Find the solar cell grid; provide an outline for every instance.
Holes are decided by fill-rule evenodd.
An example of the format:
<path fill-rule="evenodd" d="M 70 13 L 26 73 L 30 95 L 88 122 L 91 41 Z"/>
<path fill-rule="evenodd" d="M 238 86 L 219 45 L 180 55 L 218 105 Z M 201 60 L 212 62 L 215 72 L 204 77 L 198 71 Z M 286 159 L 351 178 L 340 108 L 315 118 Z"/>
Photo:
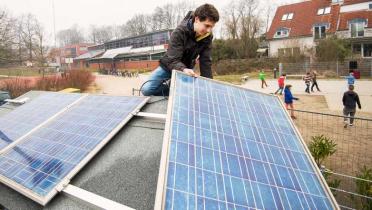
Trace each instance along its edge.
<path fill-rule="evenodd" d="M 263 94 L 211 81 L 201 78 L 195 79 L 180 73 L 174 73 L 172 95 L 170 115 L 170 128 L 169 139 L 165 139 L 169 144 L 168 161 L 166 167 L 163 204 L 165 209 L 295 209 L 331 209 L 335 208 L 333 199 L 320 177 L 301 141 L 277 97 Z"/>
<path fill-rule="evenodd" d="M 36 99 L 17 108 L 15 110 L 0 118 L 0 150 L 4 148 L 16 140 L 32 130 L 34 128 L 57 113 L 63 108 L 71 104 L 82 96 L 79 94 L 66 94 L 49 92 L 43 94 Z"/>
<path fill-rule="evenodd" d="M 29 135 L 15 146 L 4 153 L 0 155 L 0 179 L 3 178 L 3 182 L 13 182 L 20 188 L 40 199 L 36 201 L 44 204 L 50 200 L 57 192 L 55 188 L 66 179 L 70 179 L 97 151 L 107 143 L 110 139 L 132 116 L 132 112 L 143 106 L 146 102 L 148 98 L 138 97 L 118 97 L 89 95 L 78 103 L 56 117 L 39 129 Z"/>

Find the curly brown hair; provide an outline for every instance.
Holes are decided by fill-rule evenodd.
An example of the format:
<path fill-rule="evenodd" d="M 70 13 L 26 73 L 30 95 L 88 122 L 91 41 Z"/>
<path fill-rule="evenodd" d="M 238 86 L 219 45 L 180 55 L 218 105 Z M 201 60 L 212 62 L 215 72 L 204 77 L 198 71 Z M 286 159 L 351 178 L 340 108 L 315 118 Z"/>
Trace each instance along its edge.
<path fill-rule="evenodd" d="M 204 21 L 207 19 L 214 22 L 218 22 L 219 20 L 219 13 L 215 7 L 213 5 L 209 4 L 203 4 L 196 9 L 194 13 L 194 17 L 197 17 L 201 20 L 199 21 Z"/>

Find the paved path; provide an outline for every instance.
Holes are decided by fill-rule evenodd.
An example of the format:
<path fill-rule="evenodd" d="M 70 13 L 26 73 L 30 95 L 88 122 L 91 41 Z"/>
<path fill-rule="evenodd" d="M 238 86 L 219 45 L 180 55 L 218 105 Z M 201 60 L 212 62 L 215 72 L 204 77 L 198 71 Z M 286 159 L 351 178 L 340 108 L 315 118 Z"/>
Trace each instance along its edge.
<path fill-rule="evenodd" d="M 133 78 L 121 77 L 109 75 L 96 75 L 96 81 L 95 81 L 98 87 L 99 88 L 98 93 L 114 95 L 124 95 L 131 96 L 132 94 L 132 88 L 139 89 L 145 79 L 140 75 L 138 78 Z"/>
<path fill-rule="evenodd" d="M 148 75 L 141 75 L 137 78 L 127 78 L 108 75 L 96 75 L 96 83 L 100 88 L 99 92 L 101 93 L 115 95 L 132 95 L 132 89 L 134 88 L 139 89 L 142 83 L 147 79 Z M 340 80 L 318 80 L 319 86 L 322 92 L 314 92 L 309 95 L 323 95 L 326 99 L 329 109 L 333 111 L 342 111 L 343 107 L 342 102 L 342 97 L 347 88 L 346 81 Z M 363 81 L 357 81 L 355 90 L 359 94 L 362 105 L 362 111 L 365 112 L 372 113 L 372 81 L 361 80 Z M 277 81 L 272 79 L 267 81 L 269 87 L 261 89 L 260 82 L 259 80 L 250 80 L 241 86 L 243 87 L 267 93 L 272 93 L 276 91 L 277 87 Z M 308 95 L 304 91 L 306 86 L 302 80 L 291 80 L 289 79 L 285 82 L 292 85 L 292 91 L 294 95 Z"/>
<path fill-rule="evenodd" d="M 335 111 L 341 111 L 343 108 L 342 102 L 342 98 L 343 94 L 347 89 L 346 81 L 340 80 L 318 80 L 319 87 L 322 92 L 314 92 L 309 95 L 324 95 L 326 99 L 329 109 Z M 372 81 L 362 80 L 360 81 L 356 81 L 355 87 L 355 91 L 359 94 L 362 105 L 362 111 L 372 113 Z M 267 93 L 271 93 L 275 92 L 278 87 L 276 80 L 267 80 L 269 87 L 262 89 L 260 80 L 249 80 L 242 86 L 246 88 L 255 90 Z M 292 80 L 288 79 L 285 84 L 292 84 L 292 93 L 295 95 L 301 95 L 308 94 L 304 92 L 305 88 L 305 83 L 301 80 Z"/>

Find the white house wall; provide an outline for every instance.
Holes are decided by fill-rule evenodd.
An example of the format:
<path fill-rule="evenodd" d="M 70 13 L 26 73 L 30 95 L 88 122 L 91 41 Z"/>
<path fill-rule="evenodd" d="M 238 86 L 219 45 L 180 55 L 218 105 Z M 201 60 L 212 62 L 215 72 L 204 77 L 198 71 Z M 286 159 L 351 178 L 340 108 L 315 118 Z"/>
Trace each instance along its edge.
<path fill-rule="evenodd" d="M 313 37 L 305 37 L 303 38 L 283 39 L 277 40 L 273 40 L 269 41 L 269 56 L 272 57 L 277 57 L 278 55 L 278 49 L 285 48 L 289 48 L 300 47 L 302 53 L 306 47 L 307 48 L 311 48 L 315 46 L 314 39 Z"/>
<path fill-rule="evenodd" d="M 356 4 L 341 6 L 340 12 L 342 13 L 358 11 L 363 10 L 368 10 L 369 8 L 369 4 L 372 4 L 372 1 L 370 1 L 368 2 L 360 3 Z"/>
<path fill-rule="evenodd" d="M 337 31 L 336 34 L 338 38 L 346 39 L 347 38 L 351 38 L 351 34 L 350 30 L 344 30 L 342 31 Z M 364 37 L 372 37 L 372 28 L 365 28 L 364 33 Z"/>

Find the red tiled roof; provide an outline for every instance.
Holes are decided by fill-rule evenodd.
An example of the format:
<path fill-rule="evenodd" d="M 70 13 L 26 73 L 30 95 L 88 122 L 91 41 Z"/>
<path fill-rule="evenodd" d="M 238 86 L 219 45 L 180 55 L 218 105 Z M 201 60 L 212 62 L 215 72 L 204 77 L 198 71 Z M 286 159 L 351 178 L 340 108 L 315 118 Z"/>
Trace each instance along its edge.
<path fill-rule="evenodd" d="M 340 21 L 338 30 L 348 30 L 349 28 L 349 24 L 347 23 L 351 20 L 356 19 L 366 19 L 368 24 L 368 26 L 366 27 L 371 28 L 372 26 L 372 12 L 370 11 L 359 11 L 355 12 L 341 13 L 340 17 Z"/>
<path fill-rule="evenodd" d="M 337 27 L 337 21 L 340 9 L 340 5 L 332 5 L 331 8 L 331 13 L 326 15 L 317 15 L 318 9 L 326 7 L 331 5 L 331 1 L 332 0 L 313 0 L 311 1 L 306 1 L 293 4 L 289 5 L 282 6 L 278 8 L 274 17 L 270 28 L 267 34 L 267 39 L 273 39 L 274 35 L 279 28 L 290 28 L 290 32 L 289 37 L 308 36 L 312 36 L 313 34 L 312 30 L 314 24 L 321 23 L 330 23 L 330 29 L 326 32 L 335 32 Z M 293 13 L 294 13 L 293 19 L 284 21 L 281 20 L 283 15 L 287 13 Z"/>

